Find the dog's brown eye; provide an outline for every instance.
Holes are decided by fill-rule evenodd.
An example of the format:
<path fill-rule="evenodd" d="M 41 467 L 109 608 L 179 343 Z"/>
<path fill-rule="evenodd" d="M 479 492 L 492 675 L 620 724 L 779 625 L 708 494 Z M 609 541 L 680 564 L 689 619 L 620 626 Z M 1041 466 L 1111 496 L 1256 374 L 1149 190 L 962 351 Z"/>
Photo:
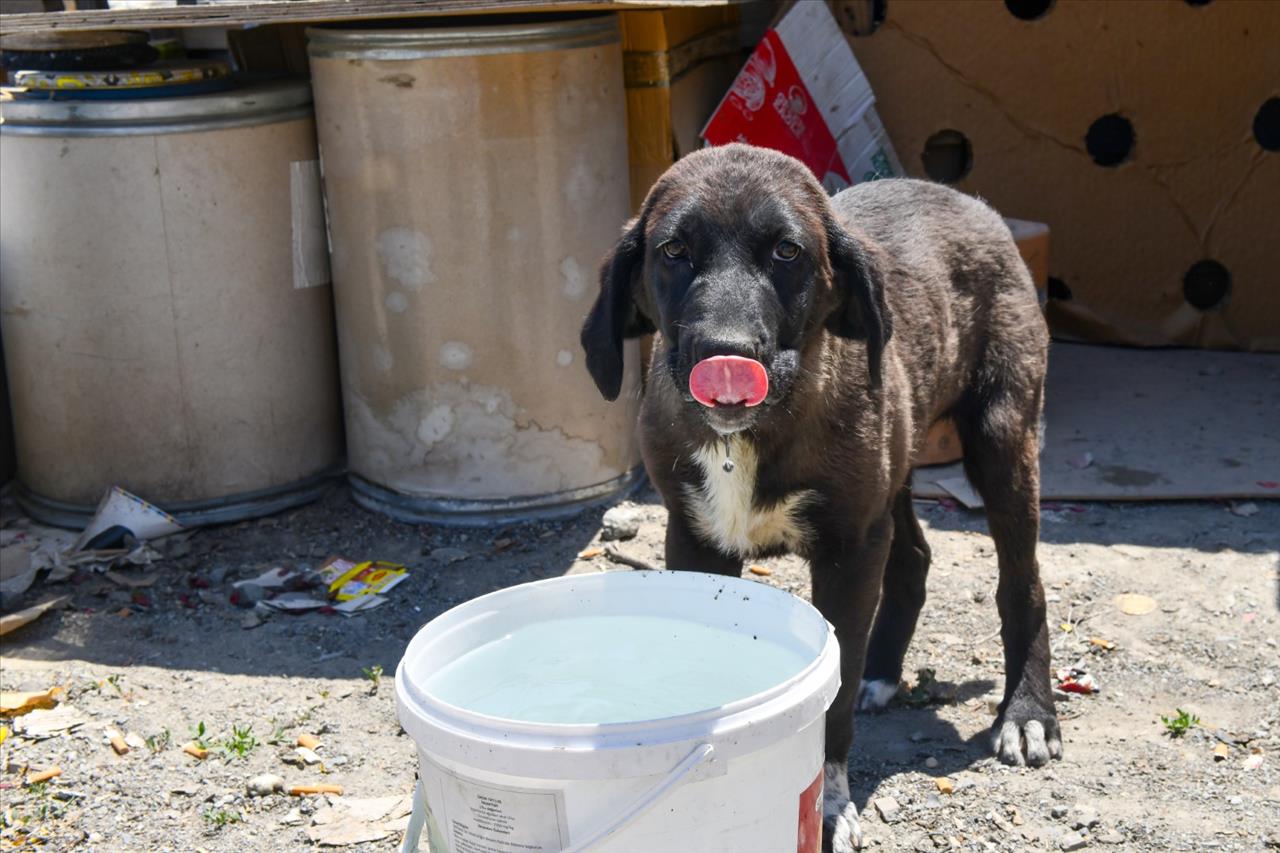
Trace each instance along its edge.
<path fill-rule="evenodd" d="M 791 261 L 798 257 L 801 248 L 796 244 L 789 241 L 783 240 L 776 246 L 773 254 L 774 258 L 784 261 Z"/>
<path fill-rule="evenodd" d="M 672 240 L 663 244 L 661 247 L 662 252 L 670 259 L 680 259 L 687 255 L 687 247 L 681 242 L 677 240 Z"/>

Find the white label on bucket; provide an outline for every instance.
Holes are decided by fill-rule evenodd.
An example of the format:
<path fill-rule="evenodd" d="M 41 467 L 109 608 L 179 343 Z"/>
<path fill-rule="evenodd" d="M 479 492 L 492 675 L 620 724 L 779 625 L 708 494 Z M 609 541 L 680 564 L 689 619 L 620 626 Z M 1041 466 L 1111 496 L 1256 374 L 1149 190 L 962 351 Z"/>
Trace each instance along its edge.
<path fill-rule="evenodd" d="M 321 184 L 319 160 L 291 161 L 290 173 L 293 285 L 295 289 L 328 285 L 331 280 L 327 243 L 326 224 Z"/>
<path fill-rule="evenodd" d="M 449 853 L 558 853 L 564 849 L 568 836 L 563 791 L 498 786 L 469 779 L 432 762 L 424 761 L 421 770 L 428 781 L 428 798 L 434 800 L 431 811 L 441 818 L 439 829 L 447 841 Z"/>

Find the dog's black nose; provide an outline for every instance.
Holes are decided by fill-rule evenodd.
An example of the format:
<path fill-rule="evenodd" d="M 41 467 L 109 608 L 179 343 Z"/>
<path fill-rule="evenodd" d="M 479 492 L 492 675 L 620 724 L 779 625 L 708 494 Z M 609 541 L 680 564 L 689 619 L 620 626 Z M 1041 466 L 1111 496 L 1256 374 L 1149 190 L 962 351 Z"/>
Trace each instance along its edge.
<path fill-rule="evenodd" d="M 755 360 L 759 360 L 762 347 L 758 341 L 746 337 L 720 338 L 699 340 L 692 348 L 692 354 L 696 363 L 715 356 L 738 356 Z"/>

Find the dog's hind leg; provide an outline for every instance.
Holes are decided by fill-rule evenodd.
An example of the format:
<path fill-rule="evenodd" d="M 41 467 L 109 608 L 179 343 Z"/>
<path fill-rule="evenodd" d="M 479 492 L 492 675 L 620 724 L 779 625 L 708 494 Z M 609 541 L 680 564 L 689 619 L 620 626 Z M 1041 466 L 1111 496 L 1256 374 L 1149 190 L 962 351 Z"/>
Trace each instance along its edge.
<path fill-rule="evenodd" d="M 1062 754 L 1060 730 L 1053 704 L 1049 675 L 1050 660 L 1045 601 L 1036 554 L 1039 525 L 1038 423 L 1043 395 L 1042 380 L 1019 390 L 1001 380 L 1001 374 L 995 371 L 979 383 L 957 417 L 967 476 L 984 500 L 990 531 L 996 545 L 999 573 L 997 596 L 1005 660 L 1005 691 L 992 732 L 994 750 L 1004 763 L 1042 765 Z"/>
<path fill-rule="evenodd" d="M 894 531 L 882 587 L 880 602 L 868 647 L 866 663 L 856 702 L 858 711 L 872 711 L 884 708 L 897 692 L 902 673 L 903 660 L 912 637 L 926 596 L 926 578 L 930 563 L 930 550 L 914 511 L 910 487 L 905 485 L 896 498 L 893 509 Z"/>

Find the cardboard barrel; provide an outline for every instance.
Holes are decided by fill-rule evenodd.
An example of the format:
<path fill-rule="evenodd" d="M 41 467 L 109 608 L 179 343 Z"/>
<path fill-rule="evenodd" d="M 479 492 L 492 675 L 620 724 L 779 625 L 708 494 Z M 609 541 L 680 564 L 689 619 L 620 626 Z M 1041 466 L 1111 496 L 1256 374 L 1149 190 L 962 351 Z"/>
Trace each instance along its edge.
<path fill-rule="evenodd" d="M 639 362 L 634 341 L 627 346 L 628 373 L 619 403 L 605 403 L 586 372 L 577 336 L 595 293 L 598 261 L 616 240 L 630 209 L 621 51 L 614 16 L 572 16 L 416 21 L 413 28 L 311 29 L 308 36 L 329 223 L 350 476 L 356 501 L 402 520 L 468 524 L 569 514 L 587 503 L 607 499 L 635 481 L 638 456 L 634 433 L 639 391 Z"/>
<path fill-rule="evenodd" d="M 309 86 L 304 82 L 276 82 L 205 95 L 124 100 L 14 100 L 3 103 L 0 130 L 0 309 L 17 447 L 18 499 L 33 516 L 48 523 L 82 527 L 108 487 L 122 486 L 191 524 L 230 521 L 283 509 L 316 497 L 341 463 L 341 426 L 331 300 Z"/>

